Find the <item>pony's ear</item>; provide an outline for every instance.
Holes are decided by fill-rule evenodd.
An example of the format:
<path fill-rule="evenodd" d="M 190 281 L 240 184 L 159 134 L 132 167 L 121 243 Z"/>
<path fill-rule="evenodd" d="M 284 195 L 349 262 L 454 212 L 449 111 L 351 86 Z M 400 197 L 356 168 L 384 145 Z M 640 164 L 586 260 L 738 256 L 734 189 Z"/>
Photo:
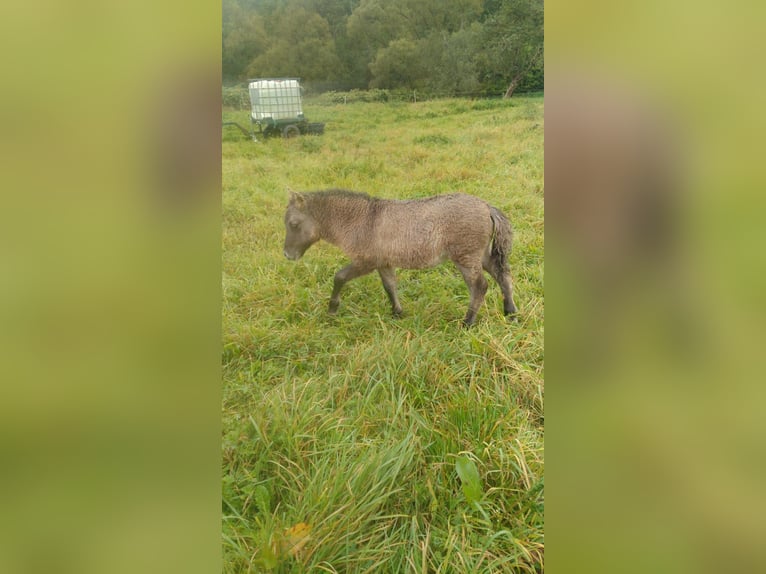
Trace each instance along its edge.
<path fill-rule="evenodd" d="M 289 203 L 298 207 L 302 207 L 305 203 L 305 198 L 303 194 L 292 190 L 288 188 L 289 194 L 290 194 Z"/>

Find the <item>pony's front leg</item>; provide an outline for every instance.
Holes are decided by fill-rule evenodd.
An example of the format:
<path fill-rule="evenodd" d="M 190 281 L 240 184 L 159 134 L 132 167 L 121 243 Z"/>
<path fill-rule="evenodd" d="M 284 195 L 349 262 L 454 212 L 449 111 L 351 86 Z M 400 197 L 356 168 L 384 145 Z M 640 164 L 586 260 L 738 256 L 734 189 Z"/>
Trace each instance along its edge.
<path fill-rule="evenodd" d="M 352 263 L 343 268 L 336 273 L 334 279 L 334 286 L 329 305 L 329 313 L 332 314 L 336 313 L 340 303 L 340 293 L 343 287 L 347 282 L 371 272 L 375 268 L 351 262 Z"/>

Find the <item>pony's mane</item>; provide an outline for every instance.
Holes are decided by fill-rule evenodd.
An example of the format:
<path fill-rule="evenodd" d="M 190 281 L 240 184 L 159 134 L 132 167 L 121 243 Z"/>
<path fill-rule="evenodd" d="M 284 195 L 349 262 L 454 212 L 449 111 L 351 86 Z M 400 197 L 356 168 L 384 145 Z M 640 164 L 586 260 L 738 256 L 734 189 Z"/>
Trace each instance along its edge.
<path fill-rule="evenodd" d="M 307 197 L 329 198 L 333 197 L 364 200 L 369 201 L 374 201 L 376 199 L 363 192 L 359 192 L 343 189 L 335 188 L 309 192 L 305 193 Z"/>

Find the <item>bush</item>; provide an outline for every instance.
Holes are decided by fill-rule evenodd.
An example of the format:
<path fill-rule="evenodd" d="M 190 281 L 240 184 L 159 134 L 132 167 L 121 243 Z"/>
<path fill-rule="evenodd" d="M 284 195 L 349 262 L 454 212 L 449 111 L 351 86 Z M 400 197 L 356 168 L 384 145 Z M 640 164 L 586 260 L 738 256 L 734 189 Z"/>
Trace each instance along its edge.
<path fill-rule="evenodd" d="M 224 108 L 235 109 L 249 109 L 249 96 L 247 88 L 244 86 L 236 86 L 228 87 L 224 86 L 222 89 L 222 105 Z"/>

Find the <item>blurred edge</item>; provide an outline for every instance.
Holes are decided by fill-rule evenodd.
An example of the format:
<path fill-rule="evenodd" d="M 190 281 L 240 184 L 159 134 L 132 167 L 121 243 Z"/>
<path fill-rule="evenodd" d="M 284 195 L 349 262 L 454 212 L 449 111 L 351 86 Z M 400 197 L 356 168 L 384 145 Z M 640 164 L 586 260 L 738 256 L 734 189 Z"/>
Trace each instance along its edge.
<path fill-rule="evenodd" d="M 4 6 L 0 26 L 4 71 L 0 144 L 2 190 L 0 212 L 0 357 L 2 388 L 0 399 L 0 506 L 0 572 L 208 572 L 220 570 L 220 43 L 221 14 L 219 3 L 165 2 L 95 5 L 83 2 Z"/>
<path fill-rule="evenodd" d="M 547 378 L 546 433 L 548 485 L 546 519 L 548 540 L 547 567 L 553 572 L 766 572 L 766 510 L 763 397 L 765 259 L 763 214 L 764 166 L 759 143 L 766 118 L 762 105 L 764 81 L 755 59 L 764 49 L 760 27 L 765 9 L 754 3 L 702 4 L 689 2 L 605 3 L 546 3 L 546 236 Z"/>

